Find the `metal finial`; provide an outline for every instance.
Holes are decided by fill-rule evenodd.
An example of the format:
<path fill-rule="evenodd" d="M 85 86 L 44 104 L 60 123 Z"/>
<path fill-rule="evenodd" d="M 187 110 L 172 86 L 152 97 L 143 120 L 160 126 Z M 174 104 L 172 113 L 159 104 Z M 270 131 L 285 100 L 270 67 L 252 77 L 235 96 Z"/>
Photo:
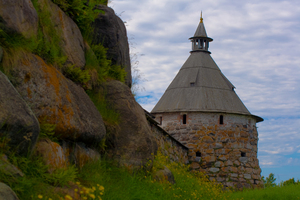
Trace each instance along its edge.
<path fill-rule="evenodd" d="M 201 10 L 201 14 L 200 23 L 203 23 L 202 12 Z"/>

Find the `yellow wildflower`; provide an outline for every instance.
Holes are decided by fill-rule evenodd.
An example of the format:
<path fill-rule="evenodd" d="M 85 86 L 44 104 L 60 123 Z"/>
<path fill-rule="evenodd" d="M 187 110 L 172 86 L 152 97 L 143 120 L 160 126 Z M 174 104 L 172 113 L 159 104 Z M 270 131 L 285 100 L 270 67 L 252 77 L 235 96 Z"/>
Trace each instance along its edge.
<path fill-rule="evenodd" d="M 44 197 L 42 195 L 38 195 L 38 198 L 41 199 Z"/>
<path fill-rule="evenodd" d="M 73 200 L 73 198 L 71 196 L 67 195 L 65 195 L 65 200 Z"/>
<path fill-rule="evenodd" d="M 93 199 L 95 199 L 95 195 L 93 194 L 88 195 Z"/>

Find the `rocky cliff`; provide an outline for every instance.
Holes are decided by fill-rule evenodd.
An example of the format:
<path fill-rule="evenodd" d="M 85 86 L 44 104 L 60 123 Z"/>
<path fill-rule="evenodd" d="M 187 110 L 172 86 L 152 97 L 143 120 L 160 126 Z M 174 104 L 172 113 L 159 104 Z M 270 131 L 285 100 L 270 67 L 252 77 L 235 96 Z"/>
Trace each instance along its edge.
<path fill-rule="evenodd" d="M 131 81 L 131 71 L 128 42 L 125 27 L 121 19 L 116 16 L 113 10 L 104 5 L 94 5 L 92 0 L 81 5 L 85 8 L 83 15 L 70 4 L 61 4 L 68 1 L 34 0 L 0 0 L 0 136 L 8 150 L 1 149 L 2 153 L 9 157 L 13 152 L 23 156 L 36 155 L 42 158 L 46 164 L 50 166 L 49 172 L 73 164 L 82 167 L 88 160 L 99 159 L 103 150 L 103 143 L 108 142 L 106 151 L 110 157 L 122 165 L 135 169 L 145 165 L 153 156 L 157 149 L 156 141 L 152 135 L 143 110 L 134 99 L 130 91 Z M 104 114 L 108 112 L 116 113 L 118 119 L 111 123 L 110 117 Z"/>

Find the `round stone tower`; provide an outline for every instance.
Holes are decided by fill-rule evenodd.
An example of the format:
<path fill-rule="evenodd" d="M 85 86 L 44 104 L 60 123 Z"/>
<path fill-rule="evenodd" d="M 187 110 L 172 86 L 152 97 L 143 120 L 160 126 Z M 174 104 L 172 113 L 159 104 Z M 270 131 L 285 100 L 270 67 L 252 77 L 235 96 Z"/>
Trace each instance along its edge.
<path fill-rule="evenodd" d="M 208 37 L 203 23 L 202 13 L 200 22 L 196 31 L 193 37 L 189 38 L 192 43 L 192 50 L 190 55 L 159 101 L 151 112 L 160 124 L 162 128 L 169 132 L 169 134 L 189 148 L 189 159 L 192 170 L 198 170 L 208 174 L 210 178 L 222 183 L 226 186 L 245 187 L 252 187 L 261 184 L 260 168 L 257 157 L 257 148 L 258 136 L 256 123 L 263 121 L 262 118 L 251 114 L 234 91 L 234 87 L 228 79 L 223 74 L 210 55 L 212 53 L 208 51 L 209 43 L 214 40 Z"/>

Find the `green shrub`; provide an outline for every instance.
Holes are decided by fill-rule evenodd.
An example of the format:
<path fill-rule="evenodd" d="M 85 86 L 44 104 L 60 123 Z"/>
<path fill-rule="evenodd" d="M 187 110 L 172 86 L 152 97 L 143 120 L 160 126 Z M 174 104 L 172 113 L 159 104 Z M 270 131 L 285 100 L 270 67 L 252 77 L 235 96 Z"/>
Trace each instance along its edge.
<path fill-rule="evenodd" d="M 270 173 L 268 177 L 264 178 L 266 177 L 262 176 L 262 180 L 263 180 L 265 188 L 266 187 L 275 187 L 276 185 L 275 180 L 276 182 L 276 178 L 275 178 L 273 173 Z"/>
<path fill-rule="evenodd" d="M 98 14 L 104 12 L 102 11 L 97 9 L 96 6 L 100 4 L 107 5 L 107 0 L 51 0 L 55 3 L 67 14 L 73 19 L 78 26 L 81 31 L 84 38 L 88 37 L 89 35 L 92 31 L 91 24 L 95 19 L 98 15 Z"/>
<path fill-rule="evenodd" d="M 81 70 L 80 68 L 76 67 L 72 66 L 74 65 L 70 65 L 64 68 L 64 72 L 65 76 L 72 80 L 73 82 L 82 84 L 86 84 L 91 78 L 89 71 L 90 70 Z"/>
<path fill-rule="evenodd" d="M 64 54 L 61 48 L 61 41 L 60 34 L 56 31 L 58 31 L 51 20 L 51 13 L 49 9 L 49 5 L 45 2 L 42 7 L 42 5 L 38 4 L 37 0 L 33 0 L 33 3 L 38 13 L 39 19 L 39 25 L 37 41 L 38 44 L 36 50 L 35 48 L 33 52 L 43 58 L 47 63 L 52 64 L 61 68 L 64 64 L 66 62 L 67 58 Z"/>

